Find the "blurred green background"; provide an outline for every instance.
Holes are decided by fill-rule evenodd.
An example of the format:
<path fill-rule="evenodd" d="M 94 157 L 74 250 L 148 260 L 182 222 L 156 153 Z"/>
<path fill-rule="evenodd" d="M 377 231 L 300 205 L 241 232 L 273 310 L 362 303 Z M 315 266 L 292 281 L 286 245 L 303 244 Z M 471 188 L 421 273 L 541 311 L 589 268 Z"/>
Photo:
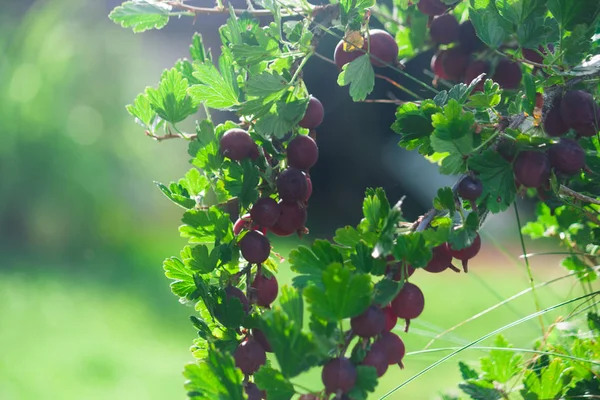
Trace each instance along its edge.
<path fill-rule="evenodd" d="M 193 359 L 188 350 L 195 333 L 187 318 L 194 312 L 180 305 L 171 293 L 161 267 L 163 258 L 177 253 L 184 243 L 176 234 L 182 211 L 165 200 L 152 181 L 173 181 L 188 171 L 186 143 L 174 141 L 157 143 L 146 138 L 123 108 L 147 85 L 155 85 L 162 69 L 184 56 L 193 30 L 217 27 L 223 20 L 216 18 L 201 27 L 185 19 L 169 30 L 137 35 L 112 24 L 106 16 L 116 1 L 82 2 L 71 0 L 50 0 L 6 5 L 0 17 L 0 129 L 3 138 L 0 147 L 0 393 L 1 400 L 44 399 L 184 399 L 182 366 Z M 419 274 L 414 279 L 423 289 L 427 300 L 424 314 L 412 323 L 410 334 L 401 333 L 409 351 L 419 350 L 435 335 L 529 286 L 522 261 L 515 258 L 521 253 L 513 213 L 490 219 L 484 234 L 484 251 L 471 265 L 469 275 L 448 273 L 443 275 Z M 433 347 L 459 346 L 536 310 L 529 295 L 462 327 L 435 343 Z M 411 383 L 389 398 L 431 399 L 454 387 L 459 378 L 456 358 Z M 404 371 L 390 368 L 373 398 L 378 397 L 447 353 L 407 356 Z M 570 278 L 540 292 L 544 307 L 581 292 Z M 528 347 L 540 333 L 536 320 L 505 332 L 517 347 Z M 538 282 L 563 274 L 555 257 L 542 257 L 532 260 Z M 343 206 L 360 212 L 360 198 L 365 188 L 351 188 L 354 198 Z M 321 386 L 317 371 L 303 377 L 303 385 L 317 389 Z M 448 182 L 434 174 L 425 192 L 430 193 Z M 275 249 L 286 256 L 295 241 L 275 241 Z M 476 360 L 482 353 L 475 350 L 460 354 L 463 361 Z M 316 231 L 332 234 L 325 222 L 313 219 Z M 536 251 L 553 243 L 528 243 L 528 251 Z M 288 282 L 291 276 L 282 265 L 280 283 Z M 547 322 L 570 310 L 545 316 Z M 412 158 L 406 158 L 406 168 L 416 168 Z"/>

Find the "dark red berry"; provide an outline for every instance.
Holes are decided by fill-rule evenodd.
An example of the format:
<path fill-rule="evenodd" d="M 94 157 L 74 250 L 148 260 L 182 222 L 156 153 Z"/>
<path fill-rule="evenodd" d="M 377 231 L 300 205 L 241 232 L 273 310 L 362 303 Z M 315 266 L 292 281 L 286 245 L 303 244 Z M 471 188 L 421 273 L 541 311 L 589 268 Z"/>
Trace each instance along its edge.
<path fill-rule="evenodd" d="M 319 126 L 322 122 L 324 118 L 324 109 L 322 104 L 316 97 L 310 96 L 307 108 L 305 114 L 299 123 L 300 127 L 309 129 L 313 129 Z"/>
<path fill-rule="evenodd" d="M 375 341 L 371 347 L 372 350 L 376 349 L 381 351 L 387 355 L 389 365 L 395 364 L 399 364 L 403 369 L 402 360 L 405 354 L 405 346 L 403 342 L 400 337 L 395 334 L 391 332 L 385 332 Z"/>
<path fill-rule="evenodd" d="M 369 306 L 365 312 L 355 317 L 351 318 L 351 325 L 352 329 L 358 336 L 367 338 L 375 336 L 383 332 L 385 325 L 385 316 L 382 310 L 375 306 Z"/>
<path fill-rule="evenodd" d="M 442 50 L 435 54 L 432 58 L 430 67 L 436 76 L 442 79 L 446 80 L 450 80 L 450 77 L 446 73 L 443 67 L 443 60 L 447 50 Z"/>
<path fill-rule="evenodd" d="M 408 331 L 410 320 L 418 317 L 422 312 L 424 308 L 424 296 L 421 290 L 415 285 L 409 282 L 406 282 L 396 297 L 391 303 L 391 306 L 395 314 L 400 318 L 406 321 L 405 333 Z"/>
<path fill-rule="evenodd" d="M 417 6 L 420 12 L 427 15 L 431 16 L 435 16 L 443 14 L 449 7 L 440 0 L 419 0 Z"/>
<path fill-rule="evenodd" d="M 388 332 L 390 331 L 396 326 L 398 317 L 395 314 L 393 310 L 390 305 L 386 306 L 382 310 L 385 316 L 385 325 L 384 332 Z"/>
<path fill-rule="evenodd" d="M 463 77 L 464 76 L 470 60 L 469 54 L 463 50 L 460 46 L 456 46 L 450 49 L 449 49 L 444 52 L 442 61 L 442 65 L 445 75 L 448 76 L 450 80 L 457 81 L 462 81 Z"/>
<path fill-rule="evenodd" d="M 433 255 L 432 258 L 424 269 L 425 270 L 432 273 L 438 273 L 444 271 L 448 268 L 452 261 L 452 257 L 446 243 L 435 247 L 434 247 L 432 251 Z"/>
<path fill-rule="evenodd" d="M 446 14 L 438 17 L 433 20 L 430 25 L 430 36 L 432 40 L 436 43 L 441 44 L 449 44 L 454 42 L 458 40 L 459 34 L 459 24 L 455 16 L 451 14 Z"/>
<path fill-rule="evenodd" d="M 513 165 L 513 170 L 516 178 L 524 187 L 536 188 L 546 183 L 550 177 L 551 169 L 549 160 L 546 153 L 542 152 L 527 150 L 519 153 L 516 158 Z"/>
<path fill-rule="evenodd" d="M 334 61 L 340 71 L 344 65 L 351 62 L 362 55 L 366 54 L 366 52 L 356 49 L 350 52 L 346 52 L 343 48 L 344 40 L 340 40 L 335 49 L 334 54 Z M 363 48 L 363 50 L 366 50 L 366 39 Z"/>
<path fill-rule="evenodd" d="M 459 42 L 461 46 L 466 52 L 470 53 L 475 52 L 481 49 L 485 46 L 484 42 L 477 36 L 475 28 L 471 21 L 467 20 L 460 25 L 459 30 Z"/>
<path fill-rule="evenodd" d="M 234 352 L 235 365 L 246 375 L 251 375 L 257 371 L 266 361 L 266 353 L 262 346 L 253 339 L 248 339 L 239 345 Z"/>
<path fill-rule="evenodd" d="M 249 134 L 244 130 L 235 128 L 227 131 L 224 134 L 221 138 L 219 143 L 221 155 L 230 159 L 238 161 L 255 155 L 258 156 L 258 153 L 254 154 L 256 147 L 256 145 Z"/>
<path fill-rule="evenodd" d="M 260 264 L 264 262 L 268 259 L 271 250 L 269 241 L 267 237 L 258 231 L 252 230 L 244 235 L 238 243 L 241 253 L 245 260 L 251 263 Z"/>
<path fill-rule="evenodd" d="M 471 245 L 465 248 L 458 250 L 454 250 L 451 245 L 449 247 L 451 255 L 455 258 L 462 261 L 463 268 L 464 272 L 468 272 L 468 260 L 472 259 L 479 253 L 481 246 L 481 240 L 479 234 L 478 234 Z"/>
<path fill-rule="evenodd" d="M 559 105 L 554 105 L 545 115 L 543 122 L 543 126 L 544 130 L 548 136 L 555 137 L 560 137 L 564 135 L 569 132 L 569 127 L 565 123 L 562 118 L 561 113 L 561 109 Z"/>
<path fill-rule="evenodd" d="M 226 296 L 227 302 L 231 301 L 231 299 L 235 299 L 239 300 L 242 305 L 243 308 L 246 313 L 249 311 L 249 302 L 246 296 L 241 290 L 236 287 L 232 286 L 228 286 L 224 289 Z"/>
<path fill-rule="evenodd" d="M 308 190 L 308 187 L 305 173 L 298 169 L 294 168 L 288 168 L 280 173 L 276 182 L 279 195 L 282 200 L 290 202 L 297 201 L 302 201 L 306 199 Z"/>
<path fill-rule="evenodd" d="M 381 67 L 392 65 L 397 61 L 399 51 L 398 46 L 394 38 L 386 31 L 378 29 L 373 29 L 369 31 L 369 53 L 373 56 L 369 59 L 374 66 Z"/>
<path fill-rule="evenodd" d="M 356 381 L 357 375 L 356 369 L 349 359 L 343 357 L 341 358 L 334 358 L 325 364 L 322 370 L 322 380 L 326 390 L 329 393 L 335 393 L 339 390 L 343 393 L 348 393 L 354 386 Z"/>
<path fill-rule="evenodd" d="M 600 124 L 600 109 L 595 103 L 591 94 L 580 90 L 574 90 L 566 93 L 563 97 L 560 104 L 561 116 L 566 125 L 575 130 L 579 135 L 588 137 L 595 136 L 598 132 Z"/>
<path fill-rule="evenodd" d="M 273 352 L 272 348 L 265 335 L 264 332 L 256 328 L 252 329 L 252 335 L 253 339 L 261 345 L 265 351 L 266 352 Z"/>
<path fill-rule="evenodd" d="M 255 289 L 255 294 L 256 304 L 263 307 L 267 307 L 276 299 L 278 292 L 278 283 L 274 275 L 269 278 L 261 274 L 257 274 L 251 286 L 251 287 Z"/>
<path fill-rule="evenodd" d="M 266 399 L 266 393 L 265 391 L 261 391 L 255 384 L 251 382 L 247 382 L 245 387 L 244 389 L 248 397 L 248 400 L 259 400 Z"/>
<path fill-rule="evenodd" d="M 548 154 L 551 166 L 558 172 L 568 175 L 578 174 L 585 165 L 585 152 L 581 146 L 579 145 L 577 141 L 563 138 L 560 142 L 551 146 L 548 151 Z"/>
<path fill-rule="evenodd" d="M 312 194 L 312 192 L 313 188 L 311 179 L 309 175 L 307 173 L 306 177 L 307 183 L 307 193 L 306 197 L 304 201 L 307 202 Z"/>
<path fill-rule="evenodd" d="M 388 368 L 388 355 L 383 347 L 384 346 L 375 346 L 370 349 L 361 363 L 362 365 L 375 367 L 377 372 L 377 376 L 380 377 L 384 375 Z"/>
<path fill-rule="evenodd" d="M 519 88 L 522 77 L 522 72 L 521 67 L 519 63 L 513 62 L 503 57 L 497 65 L 494 73 L 491 79 L 499 84 L 500 88 L 511 90 Z"/>
<path fill-rule="evenodd" d="M 269 197 L 265 197 L 257 200 L 250 210 L 250 214 L 252 221 L 262 227 L 268 228 L 274 225 L 277 221 L 279 217 L 280 213 L 279 207 L 276 201 Z"/>
<path fill-rule="evenodd" d="M 483 191 L 482 181 L 477 178 L 465 176 L 460 182 L 457 190 L 460 197 L 466 200 L 474 201 L 480 197 Z"/>
<path fill-rule="evenodd" d="M 298 202 L 288 202 L 280 201 L 279 204 L 281 213 L 276 225 L 270 228 L 273 233 L 279 236 L 289 236 L 305 227 L 307 215 L 306 208 Z"/>
<path fill-rule="evenodd" d="M 316 142 L 308 136 L 303 135 L 299 135 L 290 141 L 287 148 L 287 160 L 290 167 L 296 168 L 302 170 L 307 170 L 314 166 L 318 158 L 318 148 Z"/>

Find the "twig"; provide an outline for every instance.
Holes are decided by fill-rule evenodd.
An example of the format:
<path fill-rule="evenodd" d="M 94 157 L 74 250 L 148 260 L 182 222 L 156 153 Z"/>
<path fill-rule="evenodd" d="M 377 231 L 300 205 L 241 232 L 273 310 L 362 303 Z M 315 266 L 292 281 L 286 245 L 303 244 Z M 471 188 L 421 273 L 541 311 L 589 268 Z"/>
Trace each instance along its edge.
<path fill-rule="evenodd" d="M 386 81 L 402 91 L 404 91 L 417 99 L 421 99 L 421 97 L 410 90 L 401 85 L 392 79 L 386 76 L 379 74 L 375 74 L 375 77 Z"/>
<path fill-rule="evenodd" d="M 220 7 L 216 6 L 211 8 L 191 6 L 178 1 L 165 1 L 164 3 L 172 7 L 180 9 L 197 14 L 227 14 L 231 11 L 225 7 Z M 240 15 L 246 12 L 255 16 L 272 16 L 271 10 L 260 9 L 262 10 L 250 9 L 232 9 L 233 13 L 236 15 Z M 303 13 L 303 10 L 297 9 L 292 10 L 298 14 Z M 296 15 L 291 13 L 288 15 Z"/>
<path fill-rule="evenodd" d="M 563 185 L 560 185 L 559 192 L 559 194 L 569 196 L 587 203 L 598 205 L 600 205 L 600 201 L 591 197 L 584 195 L 569 188 Z"/>
<path fill-rule="evenodd" d="M 160 136 L 156 135 L 148 130 L 145 131 L 146 136 L 150 137 L 155 140 L 159 142 L 169 139 L 181 139 L 192 140 L 196 138 L 198 134 L 192 134 L 188 135 L 182 134 L 175 134 L 171 133 Z"/>

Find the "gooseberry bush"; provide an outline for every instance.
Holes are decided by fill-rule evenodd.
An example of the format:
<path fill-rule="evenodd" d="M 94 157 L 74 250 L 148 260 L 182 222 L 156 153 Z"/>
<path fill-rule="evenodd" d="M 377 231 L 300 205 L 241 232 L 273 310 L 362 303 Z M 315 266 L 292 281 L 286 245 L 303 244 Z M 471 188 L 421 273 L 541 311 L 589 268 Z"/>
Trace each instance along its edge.
<path fill-rule="evenodd" d="M 189 59 L 181 59 L 163 73 L 157 87 L 149 87 L 126 108 L 153 140 L 186 139 L 192 168 L 179 180 L 158 187 L 166 197 L 184 210 L 179 234 L 189 241 L 178 256 L 165 259 L 164 271 L 181 303 L 194 307 L 191 321 L 198 334 L 190 350 L 197 361 L 185 366 L 185 387 L 191 399 L 366 399 L 375 389 L 381 376 L 391 374 L 405 381 L 384 397 L 463 350 L 494 335 L 495 346 L 476 368 L 459 362 L 464 381 L 458 384 L 464 395 L 474 399 L 544 399 L 584 397 L 600 393 L 600 318 L 594 310 L 600 243 L 600 138 L 600 79 L 600 3 L 596 0 L 393 0 L 376 4 L 374 0 L 342 0 L 315 6 L 304 0 L 249 0 L 245 10 L 218 1 L 214 7 L 201 7 L 184 1 L 138 0 L 125 2 L 111 12 L 110 19 L 137 32 L 165 27 L 170 18 L 214 14 L 229 15 L 217 33 L 222 43 L 218 57 L 205 47 L 201 31 L 193 36 Z M 306 224 L 312 190 L 310 171 L 320 157 L 316 132 L 327 115 L 327 108 L 303 82 L 303 67 L 314 57 L 326 58 L 339 73 L 336 84 L 347 87 L 353 101 L 365 101 L 373 90 L 378 70 L 392 69 L 416 81 L 403 70 L 405 62 L 432 49 L 430 81 L 418 83 L 430 98 L 407 91 L 414 101 L 399 101 L 392 129 L 399 134 L 399 145 L 437 164 L 442 174 L 459 176 L 455 186 L 439 188 L 430 211 L 413 222 L 404 220 L 401 201 L 390 202 L 382 188 L 367 189 L 362 207 L 364 217 L 357 226 L 339 227 L 332 241 L 318 240 L 292 250 L 287 260 L 294 275 L 292 285 L 278 286 L 277 275 L 282 258 L 271 246 L 269 237 L 310 234 Z M 406 348 L 401 337 L 424 310 L 426 294 L 412 280 L 412 275 L 468 272 L 469 261 L 478 255 L 483 242 L 479 230 L 487 216 L 514 208 L 518 196 L 537 202 L 537 219 L 524 226 L 521 233 L 534 238 L 555 237 L 567 256 L 561 264 L 581 283 L 585 294 L 518 320 L 512 326 L 572 303 L 578 303 L 578 312 L 568 316 L 573 329 L 556 335 L 556 323 L 546 328 L 527 358 L 510 346 L 497 330 L 449 354 L 414 377 L 403 376 Z M 322 380 L 309 386 L 322 388 L 312 393 L 295 380 L 301 373 L 318 369 Z M 318 44 L 325 34 L 340 39 L 333 54 L 322 54 Z M 210 110 L 230 111 L 236 118 L 216 124 Z M 183 131 L 181 123 L 201 112 L 193 133 Z"/>

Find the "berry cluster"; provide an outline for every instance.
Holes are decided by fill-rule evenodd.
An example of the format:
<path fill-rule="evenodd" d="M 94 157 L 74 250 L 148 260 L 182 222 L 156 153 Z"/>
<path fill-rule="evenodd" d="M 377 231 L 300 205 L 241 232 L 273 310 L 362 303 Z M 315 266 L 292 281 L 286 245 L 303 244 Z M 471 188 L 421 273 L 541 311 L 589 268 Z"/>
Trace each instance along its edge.
<path fill-rule="evenodd" d="M 305 227 L 307 202 L 312 193 L 312 185 L 308 171 L 318 160 L 318 148 L 314 139 L 309 136 L 298 134 L 286 144 L 286 168 L 278 172 L 274 177 L 276 193 L 263 192 L 261 197 L 250 207 L 249 212 L 238 219 L 234 224 L 233 229 L 241 255 L 249 265 L 257 265 L 257 270 L 248 289 L 248 296 L 235 286 L 230 285 L 225 290 L 227 301 L 238 299 L 247 314 L 251 312 L 251 305 L 268 308 L 278 296 L 278 283 L 275 277 L 264 272 L 262 265 L 269 259 L 271 247 L 267 234 L 267 230 L 279 236 L 288 236 L 296 233 L 300 234 L 306 231 Z M 273 351 L 263 332 L 254 328 L 238 346 L 234 353 L 235 365 L 247 376 L 254 374 L 266 361 L 266 352 Z M 260 155 L 260 151 L 249 133 L 244 130 L 235 128 L 225 132 L 219 142 L 221 155 L 234 161 L 249 159 L 256 160 Z M 300 127 L 312 130 L 320 125 L 324 117 L 324 108 L 317 98 L 310 96 L 305 114 L 298 124 Z M 247 382 L 245 388 L 246 393 L 250 399 L 257 400 L 266 396 L 253 382 Z M 274 160 L 271 156 L 265 152 L 265 159 Z"/>
<path fill-rule="evenodd" d="M 560 138 L 558 142 L 552 144 L 546 149 L 542 148 L 522 151 L 514 158 L 513 168 L 517 187 L 523 186 L 529 188 L 539 188 L 547 185 L 552 171 L 564 176 L 569 176 L 579 173 L 585 166 L 585 151 L 579 144 L 577 140 L 563 137 L 573 129 L 577 137 L 590 137 L 596 135 L 600 126 L 600 106 L 594 102 L 592 95 L 584 91 L 578 90 L 572 90 L 554 98 L 543 119 L 543 128 L 548 136 Z"/>
<path fill-rule="evenodd" d="M 382 67 L 393 65 L 397 62 L 399 51 L 398 45 L 392 35 L 383 30 L 377 29 L 368 30 L 367 38 L 363 40 L 363 44 L 362 48 L 358 49 L 354 47 L 348 52 L 345 47 L 349 44 L 345 40 L 341 40 L 337 45 L 334 51 L 334 60 L 337 67 L 341 70 L 344 65 L 367 53 L 370 55 L 370 61 L 373 66 Z"/>
<path fill-rule="evenodd" d="M 471 21 L 467 20 L 460 24 L 454 15 L 448 12 L 449 7 L 439 0 L 421 0 L 418 4 L 418 9 L 423 13 L 430 16 L 429 32 L 432 42 L 439 46 L 445 46 L 436 52 L 431 61 L 431 69 L 437 77 L 449 81 L 471 83 L 475 78 L 484 73 L 503 88 L 513 90 L 518 88 L 522 78 L 521 64 L 512 61 L 505 57 L 499 57 L 489 52 L 484 42 L 480 40 Z M 523 49 L 524 58 L 530 57 L 534 62 L 542 62 L 543 58 L 534 49 Z M 483 82 L 481 82 L 473 89 L 480 92 L 483 88 Z"/>

